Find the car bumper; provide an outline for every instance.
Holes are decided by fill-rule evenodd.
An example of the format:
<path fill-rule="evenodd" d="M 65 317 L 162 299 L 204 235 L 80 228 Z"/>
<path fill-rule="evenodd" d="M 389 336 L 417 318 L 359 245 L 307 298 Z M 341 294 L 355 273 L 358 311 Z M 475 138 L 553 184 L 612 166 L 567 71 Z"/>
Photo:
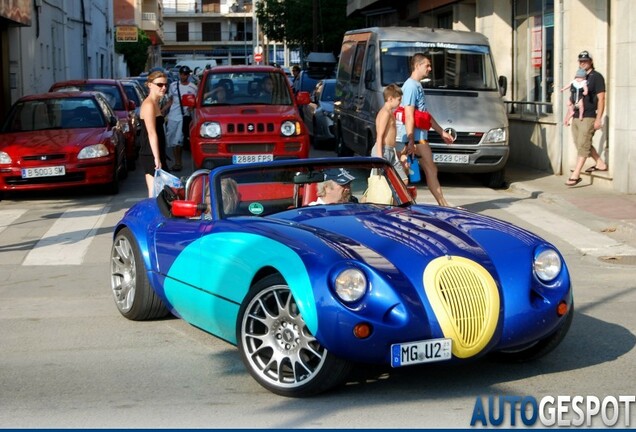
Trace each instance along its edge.
<path fill-rule="evenodd" d="M 467 173 L 487 173 L 502 170 L 506 165 L 509 155 L 509 146 L 504 145 L 480 146 L 434 144 L 430 144 L 433 154 L 450 155 L 468 155 L 468 163 L 450 163 L 436 162 L 439 171 L 444 172 Z"/>
<path fill-rule="evenodd" d="M 81 186 L 105 184 L 112 182 L 115 174 L 114 169 L 115 164 L 113 156 L 99 161 L 77 163 L 75 164 L 64 164 L 65 168 L 65 175 L 61 176 L 38 177 L 34 178 L 22 178 L 21 169 L 16 167 L 4 168 L 0 168 L 0 190 L 4 191 L 39 190 L 43 190 Z"/>
<path fill-rule="evenodd" d="M 223 165 L 227 165 L 232 163 L 232 156 L 237 155 L 273 155 L 273 159 L 297 159 L 309 157 L 309 140 L 307 136 L 300 136 L 282 139 L 262 140 L 257 143 L 240 141 L 196 141 L 191 144 L 191 151 L 195 167 L 200 168 L 202 167 L 210 169 L 216 166 Z"/>

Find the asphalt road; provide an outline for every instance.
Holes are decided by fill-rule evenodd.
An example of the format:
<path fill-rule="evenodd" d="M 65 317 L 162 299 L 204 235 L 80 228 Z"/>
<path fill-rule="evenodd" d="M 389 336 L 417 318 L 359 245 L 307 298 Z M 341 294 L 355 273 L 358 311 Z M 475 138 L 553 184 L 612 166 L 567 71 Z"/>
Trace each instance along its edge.
<path fill-rule="evenodd" d="M 506 397 L 534 398 L 539 401 L 551 396 L 592 396 L 606 402 L 608 397 L 633 396 L 636 379 L 634 346 L 636 286 L 633 266 L 615 264 L 599 258 L 602 253 L 590 254 L 572 237 L 589 235 L 572 229 L 577 216 L 547 201 L 533 200 L 509 190 L 489 190 L 469 176 L 441 176 L 450 203 L 513 222 L 538 233 L 556 244 L 564 254 L 574 281 L 576 313 L 570 333 L 555 351 L 537 363 L 507 364 L 485 359 L 460 367 L 437 364 L 396 369 L 360 367 L 345 385 L 326 394 L 307 399 L 290 399 L 273 395 L 259 386 L 245 371 L 236 348 L 174 318 L 150 322 L 131 322 L 122 317 L 114 306 L 109 281 L 109 258 L 112 228 L 126 209 L 146 194 L 142 174 L 137 170 L 123 183 L 118 196 L 94 195 L 88 192 L 16 195 L 0 203 L 0 428 L 469 428 L 480 400 L 488 418 L 488 396 L 504 404 L 504 426 L 522 421 L 518 404 L 512 415 Z M 625 425 L 625 410 L 618 411 L 619 426 L 634 426 L 636 407 L 631 403 L 629 424 Z M 421 188 L 418 202 L 433 202 L 429 193 Z M 603 426 L 601 414 L 589 417 L 592 425 Z M 566 423 L 577 416 L 571 409 L 562 416 Z M 525 415 L 532 412 L 532 404 L 525 404 Z"/>

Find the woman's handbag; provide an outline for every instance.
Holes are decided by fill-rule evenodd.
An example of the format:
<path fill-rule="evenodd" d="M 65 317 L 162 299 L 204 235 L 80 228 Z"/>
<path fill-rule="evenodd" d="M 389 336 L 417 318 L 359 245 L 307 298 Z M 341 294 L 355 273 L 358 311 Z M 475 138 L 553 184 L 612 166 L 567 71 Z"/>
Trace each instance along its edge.
<path fill-rule="evenodd" d="M 373 170 L 368 180 L 368 187 L 365 193 L 365 203 L 384 204 L 389 205 L 393 203 L 393 193 L 391 188 L 386 179 L 383 175 L 374 174 Z"/>

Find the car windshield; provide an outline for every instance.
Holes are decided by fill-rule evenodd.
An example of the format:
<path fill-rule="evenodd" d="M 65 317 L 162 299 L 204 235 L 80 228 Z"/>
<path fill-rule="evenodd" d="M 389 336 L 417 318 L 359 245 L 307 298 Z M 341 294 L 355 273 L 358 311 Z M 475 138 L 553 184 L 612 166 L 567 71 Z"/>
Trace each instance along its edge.
<path fill-rule="evenodd" d="M 3 126 L 2 132 L 23 132 L 54 129 L 92 128 L 105 126 L 105 118 L 92 98 L 60 98 L 58 99 L 48 99 L 30 100 L 17 103 L 10 112 Z"/>
<path fill-rule="evenodd" d="M 215 201 L 222 217 L 247 216 L 266 216 L 300 207 L 325 207 L 318 198 L 321 193 L 321 187 L 325 187 L 324 180 L 348 181 L 346 187 L 350 189 L 349 195 L 340 204 L 387 204 L 374 201 L 366 193 L 368 186 L 368 180 L 371 173 L 385 179 L 392 195 L 391 205 L 399 206 L 412 203 L 404 185 L 395 172 L 388 164 L 357 163 L 355 164 L 287 166 L 283 167 L 267 168 L 262 167 L 251 169 L 232 170 L 216 176 L 216 197 L 221 197 Z M 189 196 L 202 196 L 199 194 L 190 192 Z"/>
<path fill-rule="evenodd" d="M 140 98 L 140 96 L 134 86 L 134 84 L 124 84 L 124 88 L 127 95 L 128 99 L 134 101 L 137 107 L 140 107 L 142 101 Z"/>
<path fill-rule="evenodd" d="M 225 105 L 292 105 L 293 101 L 290 91 L 288 82 L 284 75 L 280 73 L 261 72 L 255 73 L 208 73 L 204 87 L 202 106 Z"/>
<path fill-rule="evenodd" d="M 85 83 L 78 85 L 74 85 L 71 87 L 66 87 L 56 88 L 55 91 L 67 91 L 71 90 L 90 91 L 99 91 L 104 95 L 111 106 L 115 111 L 125 111 L 123 99 L 118 87 L 114 85 L 100 84 Z"/>
<path fill-rule="evenodd" d="M 381 68 L 383 85 L 394 83 L 401 85 L 410 75 L 410 59 L 414 54 L 428 52 L 431 58 L 432 70 L 428 77 L 422 81 L 423 87 L 436 89 L 482 90 L 499 91 L 489 47 L 484 45 L 468 45 L 444 43 L 412 42 L 402 42 L 392 41 L 381 43 Z"/>

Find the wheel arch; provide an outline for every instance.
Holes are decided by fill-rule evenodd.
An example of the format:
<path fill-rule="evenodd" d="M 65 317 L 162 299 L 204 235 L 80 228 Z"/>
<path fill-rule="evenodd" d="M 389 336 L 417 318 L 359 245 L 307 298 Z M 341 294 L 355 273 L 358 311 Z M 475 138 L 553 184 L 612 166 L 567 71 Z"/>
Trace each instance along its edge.
<path fill-rule="evenodd" d="M 309 330 L 315 335 L 318 333 L 318 316 L 316 302 L 309 276 L 304 266 L 302 271 L 298 268 L 294 268 L 294 266 L 290 266 L 286 268 L 276 267 L 272 265 L 266 265 L 257 270 L 252 278 L 248 292 L 246 292 L 243 301 L 248 294 L 258 282 L 267 277 L 276 274 L 280 275 L 287 285 L 292 293 L 301 314 Z M 302 262 L 302 257 L 298 257 Z"/>

